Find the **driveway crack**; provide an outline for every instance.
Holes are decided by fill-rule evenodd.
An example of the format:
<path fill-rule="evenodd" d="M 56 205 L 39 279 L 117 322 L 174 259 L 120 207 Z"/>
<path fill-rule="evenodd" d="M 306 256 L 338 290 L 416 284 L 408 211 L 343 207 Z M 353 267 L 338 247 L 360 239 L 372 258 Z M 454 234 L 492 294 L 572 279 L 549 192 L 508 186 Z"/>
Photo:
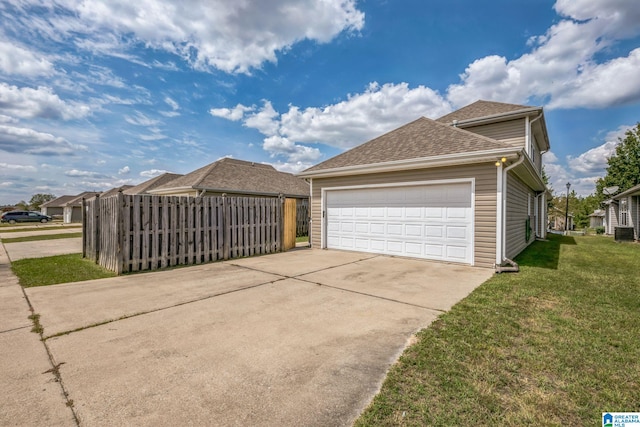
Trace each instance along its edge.
<path fill-rule="evenodd" d="M 285 280 L 286 276 L 280 278 L 271 280 L 257 284 L 205 296 L 171 305 L 125 315 L 120 317 L 99 322 L 77 328 L 70 330 L 60 332 L 44 337 L 43 340 L 48 340 L 48 339 L 71 334 L 72 333 L 92 328 L 135 317 L 162 311 L 173 308 L 202 301 L 221 296 L 255 288 L 280 281 Z"/>

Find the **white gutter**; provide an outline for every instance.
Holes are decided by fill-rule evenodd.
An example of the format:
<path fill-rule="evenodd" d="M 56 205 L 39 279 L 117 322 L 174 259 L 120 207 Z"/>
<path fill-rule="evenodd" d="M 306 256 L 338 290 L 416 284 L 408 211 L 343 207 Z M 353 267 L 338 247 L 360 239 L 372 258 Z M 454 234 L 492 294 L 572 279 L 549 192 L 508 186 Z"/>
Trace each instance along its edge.
<path fill-rule="evenodd" d="M 507 157 L 513 157 L 519 153 L 522 149 L 515 147 L 507 147 L 498 149 L 475 152 L 459 153 L 413 159 L 400 160 L 370 164 L 356 165 L 326 169 L 317 171 L 302 172 L 296 175 L 299 177 L 308 177 L 319 178 L 348 175 L 409 170 L 419 168 L 426 168 L 474 163 L 489 162 L 494 163 L 496 158 Z"/>
<path fill-rule="evenodd" d="M 508 171 L 519 165 L 524 161 L 525 157 L 522 153 L 518 153 L 519 159 L 515 162 L 501 170 L 502 174 L 498 179 L 498 184 L 501 191 L 501 196 L 499 204 L 499 212 L 495 212 L 502 219 L 497 230 L 497 235 L 498 233 L 496 244 L 497 248 L 496 253 L 497 251 L 497 266 L 501 265 L 506 258 L 506 209 L 507 177 Z M 500 251 L 498 257 L 498 246 Z"/>

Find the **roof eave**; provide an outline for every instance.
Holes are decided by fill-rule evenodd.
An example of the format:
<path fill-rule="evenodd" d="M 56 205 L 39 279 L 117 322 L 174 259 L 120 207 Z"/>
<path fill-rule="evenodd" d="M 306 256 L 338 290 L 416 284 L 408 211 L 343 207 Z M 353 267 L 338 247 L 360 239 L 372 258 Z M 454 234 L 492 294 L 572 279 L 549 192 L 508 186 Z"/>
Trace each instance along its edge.
<path fill-rule="evenodd" d="M 463 127 L 471 125 L 477 125 L 494 122 L 498 119 L 515 119 L 528 116 L 533 113 L 537 113 L 542 112 L 542 107 L 532 107 L 530 108 L 502 113 L 462 120 L 457 120 L 455 124 L 459 127 Z M 449 124 L 453 124 L 453 121 L 450 121 Z"/>
<path fill-rule="evenodd" d="M 452 154 L 386 162 L 372 164 L 356 165 L 297 173 L 296 176 L 303 178 L 320 178 L 384 172 L 390 172 L 414 169 L 439 167 L 488 162 L 493 162 L 502 157 L 516 157 L 518 153 L 522 152 L 522 148 L 516 147 L 507 147 L 498 149 Z"/>

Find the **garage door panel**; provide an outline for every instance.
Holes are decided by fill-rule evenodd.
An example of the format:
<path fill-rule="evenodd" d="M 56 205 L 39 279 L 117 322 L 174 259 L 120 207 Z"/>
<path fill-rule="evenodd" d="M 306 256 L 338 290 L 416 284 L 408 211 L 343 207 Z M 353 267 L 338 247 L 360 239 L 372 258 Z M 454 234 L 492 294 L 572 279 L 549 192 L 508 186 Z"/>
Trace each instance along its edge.
<path fill-rule="evenodd" d="M 467 240 L 469 237 L 467 232 L 468 228 L 463 226 L 450 226 L 446 227 L 446 235 L 447 239 L 454 239 Z"/>
<path fill-rule="evenodd" d="M 401 224 L 388 224 L 387 227 L 387 234 L 393 236 L 402 236 L 403 234 L 403 225 Z"/>
<path fill-rule="evenodd" d="M 431 238 L 440 238 L 444 237 L 445 234 L 444 225 L 439 225 L 435 226 L 427 226 L 425 227 L 426 231 L 426 237 Z"/>
<path fill-rule="evenodd" d="M 473 248 L 473 212 L 471 200 L 471 185 L 467 183 L 345 190 L 327 190 L 326 195 L 326 229 L 327 247 L 332 248 L 352 250 L 471 263 Z"/>
<path fill-rule="evenodd" d="M 420 224 L 409 224 L 405 225 L 405 235 L 408 237 L 422 237 L 423 235 L 423 226 Z"/>

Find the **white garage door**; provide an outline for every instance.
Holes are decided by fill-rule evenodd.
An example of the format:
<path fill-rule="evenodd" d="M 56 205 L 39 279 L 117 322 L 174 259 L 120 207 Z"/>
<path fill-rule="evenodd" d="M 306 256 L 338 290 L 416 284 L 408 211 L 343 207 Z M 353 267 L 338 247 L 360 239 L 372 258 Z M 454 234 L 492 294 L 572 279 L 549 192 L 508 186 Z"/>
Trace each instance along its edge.
<path fill-rule="evenodd" d="M 326 190 L 326 246 L 330 248 L 467 263 L 473 263 L 473 216 L 471 183 L 453 183 L 449 184 L 338 190 Z"/>

